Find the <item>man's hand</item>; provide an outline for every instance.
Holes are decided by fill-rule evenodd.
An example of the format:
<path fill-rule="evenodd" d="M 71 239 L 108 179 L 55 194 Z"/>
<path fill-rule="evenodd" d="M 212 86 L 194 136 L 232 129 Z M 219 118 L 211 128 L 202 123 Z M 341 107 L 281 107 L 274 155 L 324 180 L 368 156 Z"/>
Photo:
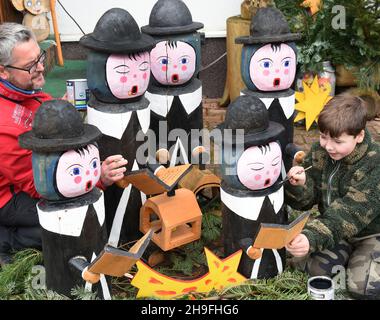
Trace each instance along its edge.
<path fill-rule="evenodd" d="M 126 170 L 125 166 L 127 165 L 128 161 L 121 156 L 123 155 L 112 155 L 114 156 L 110 156 L 103 161 L 101 168 L 101 181 L 104 186 L 107 187 L 111 185 L 115 182 L 120 180 L 124 177 L 124 173 Z"/>
<path fill-rule="evenodd" d="M 307 237 L 303 234 L 302 233 L 298 235 L 286 246 L 286 250 L 291 254 L 296 257 L 302 257 L 308 254 L 310 247 L 309 241 Z"/>
<path fill-rule="evenodd" d="M 293 166 L 289 171 L 287 175 L 289 177 L 289 181 L 292 185 L 296 186 L 300 186 L 304 185 L 306 181 L 306 177 L 305 170 L 303 167 L 299 166 Z"/>

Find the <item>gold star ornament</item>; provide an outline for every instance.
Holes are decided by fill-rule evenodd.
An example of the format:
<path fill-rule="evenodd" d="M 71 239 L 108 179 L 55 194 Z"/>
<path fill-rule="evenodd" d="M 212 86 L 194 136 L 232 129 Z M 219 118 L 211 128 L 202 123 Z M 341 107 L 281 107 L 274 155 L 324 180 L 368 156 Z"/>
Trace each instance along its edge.
<path fill-rule="evenodd" d="M 322 1 L 320 0 L 306 0 L 300 5 L 306 8 L 309 8 L 311 15 L 313 15 L 319 11 L 322 5 Z"/>
<path fill-rule="evenodd" d="M 151 268 L 141 261 L 137 262 L 138 271 L 132 281 L 131 284 L 140 290 L 137 292 L 137 298 L 144 297 L 154 297 L 162 299 L 172 299 L 179 296 L 193 292 L 207 293 L 214 289 L 220 290 L 227 286 L 236 285 L 243 282 L 247 279 L 237 272 L 242 253 L 241 249 L 223 260 L 219 258 L 208 249 L 204 247 L 209 270 L 210 271 L 198 279 L 190 280 L 179 280 L 159 273 Z"/>
<path fill-rule="evenodd" d="M 314 121 L 317 121 L 319 114 L 328 101 L 333 97 L 330 96 L 331 90 L 331 86 L 326 84 L 320 87 L 318 82 L 318 78 L 316 75 L 310 87 L 303 80 L 303 92 L 296 92 L 295 97 L 297 101 L 295 108 L 298 112 L 296 118 L 295 116 L 294 122 L 297 122 L 301 120 L 306 119 L 306 130 L 309 130 Z"/>

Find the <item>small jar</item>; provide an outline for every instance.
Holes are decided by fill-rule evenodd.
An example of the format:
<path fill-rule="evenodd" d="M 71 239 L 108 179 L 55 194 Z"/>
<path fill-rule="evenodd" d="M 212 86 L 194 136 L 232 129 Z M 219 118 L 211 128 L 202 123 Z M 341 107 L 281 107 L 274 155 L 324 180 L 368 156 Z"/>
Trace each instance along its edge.
<path fill-rule="evenodd" d="M 330 96 L 334 96 L 335 94 L 336 78 L 335 74 L 335 70 L 332 65 L 330 61 L 323 61 L 322 64 L 323 68 L 321 72 L 318 73 L 318 80 L 319 86 L 326 89 L 331 88 Z"/>

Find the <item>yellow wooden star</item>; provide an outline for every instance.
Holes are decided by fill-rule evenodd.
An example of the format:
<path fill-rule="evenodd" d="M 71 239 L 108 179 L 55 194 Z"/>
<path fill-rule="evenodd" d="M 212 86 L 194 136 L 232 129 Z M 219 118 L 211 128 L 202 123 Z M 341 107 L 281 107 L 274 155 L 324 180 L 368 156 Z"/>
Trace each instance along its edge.
<path fill-rule="evenodd" d="M 136 263 L 138 271 L 132 281 L 131 284 L 139 289 L 136 297 L 154 297 L 164 299 L 172 299 L 177 296 L 192 292 L 208 293 L 213 289 L 221 289 L 227 286 L 236 285 L 248 279 L 237 272 L 242 253 L 241 249 L 225 259 L 221 260 L 208 249 L 204 248 L 209 269 L 208 273 L 197 279 L 188 281 L 175 279 L 159 273 L 140 261 Z"/>
<path fill-rule="evenodd" d="M 309 130 L 313 122 L 317 120 L 319 114 L 325 105 L 332 97 L 329 95 L 331 91 L 331 86 L 326 86 L 323 88 L 320 87 L 318 83 L 318 77 L 316 76 L 311 86 L 308 86 L 303 80 L 303 84 L 304 92 L 296 92 L 296 99 L 298 103 L 295 104 L 295 108 L 298 112 L 297 116 L 295 117 L 294 122 L 304 119 L 306 119 L 306 130 Z"/>
<path fill-rule="evenodd" d="M 310 9 L 311 15 L 313 15 L 319 11 L 322 5 L 322 1 L 320 0 L 306 0 L 300 5 L 302 6 Z"/>

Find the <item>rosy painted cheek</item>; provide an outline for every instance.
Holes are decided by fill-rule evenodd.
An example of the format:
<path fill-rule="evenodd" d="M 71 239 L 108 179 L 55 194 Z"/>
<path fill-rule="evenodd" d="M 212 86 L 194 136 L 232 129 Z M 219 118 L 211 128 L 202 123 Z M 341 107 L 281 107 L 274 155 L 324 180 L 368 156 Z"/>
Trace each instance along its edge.
<path fill-rule="evenodd" d="M 74 181 L 76 184 L 80 184 L 82 180 L 82 178 L 78 176 L 79 177 L 75 177 Z"/>
<path fill-rule="evenodd" d="M 269 70 L 264 70 L 263 73 L 264 76 L 269 76 L 270 72 Z"/>
<path fill-rule="evenodd" d="M 95 170 L 94 172 L 94 176 L 97 177 L 98 175 L 98 170 Z"/>
<path fill-rule="evenodd" d="M 260 179 L 262 178 L 261 175 L 256 175 L 255 178 L 256 181 L 262 180 Z"/>
<path fill-rule="evenodd" d="M 182 66 L 182 71 L 186 71 L 187 70 L 187 66 Z"/>
<path fill-rule="evenodd" d="M 122 76 L 120 79 L 121 84 L 122 83 L 126 83 L 127 81 L 127 77 L 126 76 Z"/>
<path fill-rule="evenodd" d="M 286 69 L 284 72 L 285 75 L 288 75 L 290 71 L 288 70 L 290 69 Z"/>
<path fill-rule="evenodd" d="M 278 174 L 278 169 L 275 169 L 274 172 L 274 176 L 277 176 Z"/>
<path fill-rule="evenodd" d="M 167 71 L 167 66 L 162 66 L 162 71 L 165 72 Z"/>
<path fill-rule="evenodd" d="M 143 79 L 146 80 L 147 78 L 147 73 L 144 73 L 143 75 Z"/>

